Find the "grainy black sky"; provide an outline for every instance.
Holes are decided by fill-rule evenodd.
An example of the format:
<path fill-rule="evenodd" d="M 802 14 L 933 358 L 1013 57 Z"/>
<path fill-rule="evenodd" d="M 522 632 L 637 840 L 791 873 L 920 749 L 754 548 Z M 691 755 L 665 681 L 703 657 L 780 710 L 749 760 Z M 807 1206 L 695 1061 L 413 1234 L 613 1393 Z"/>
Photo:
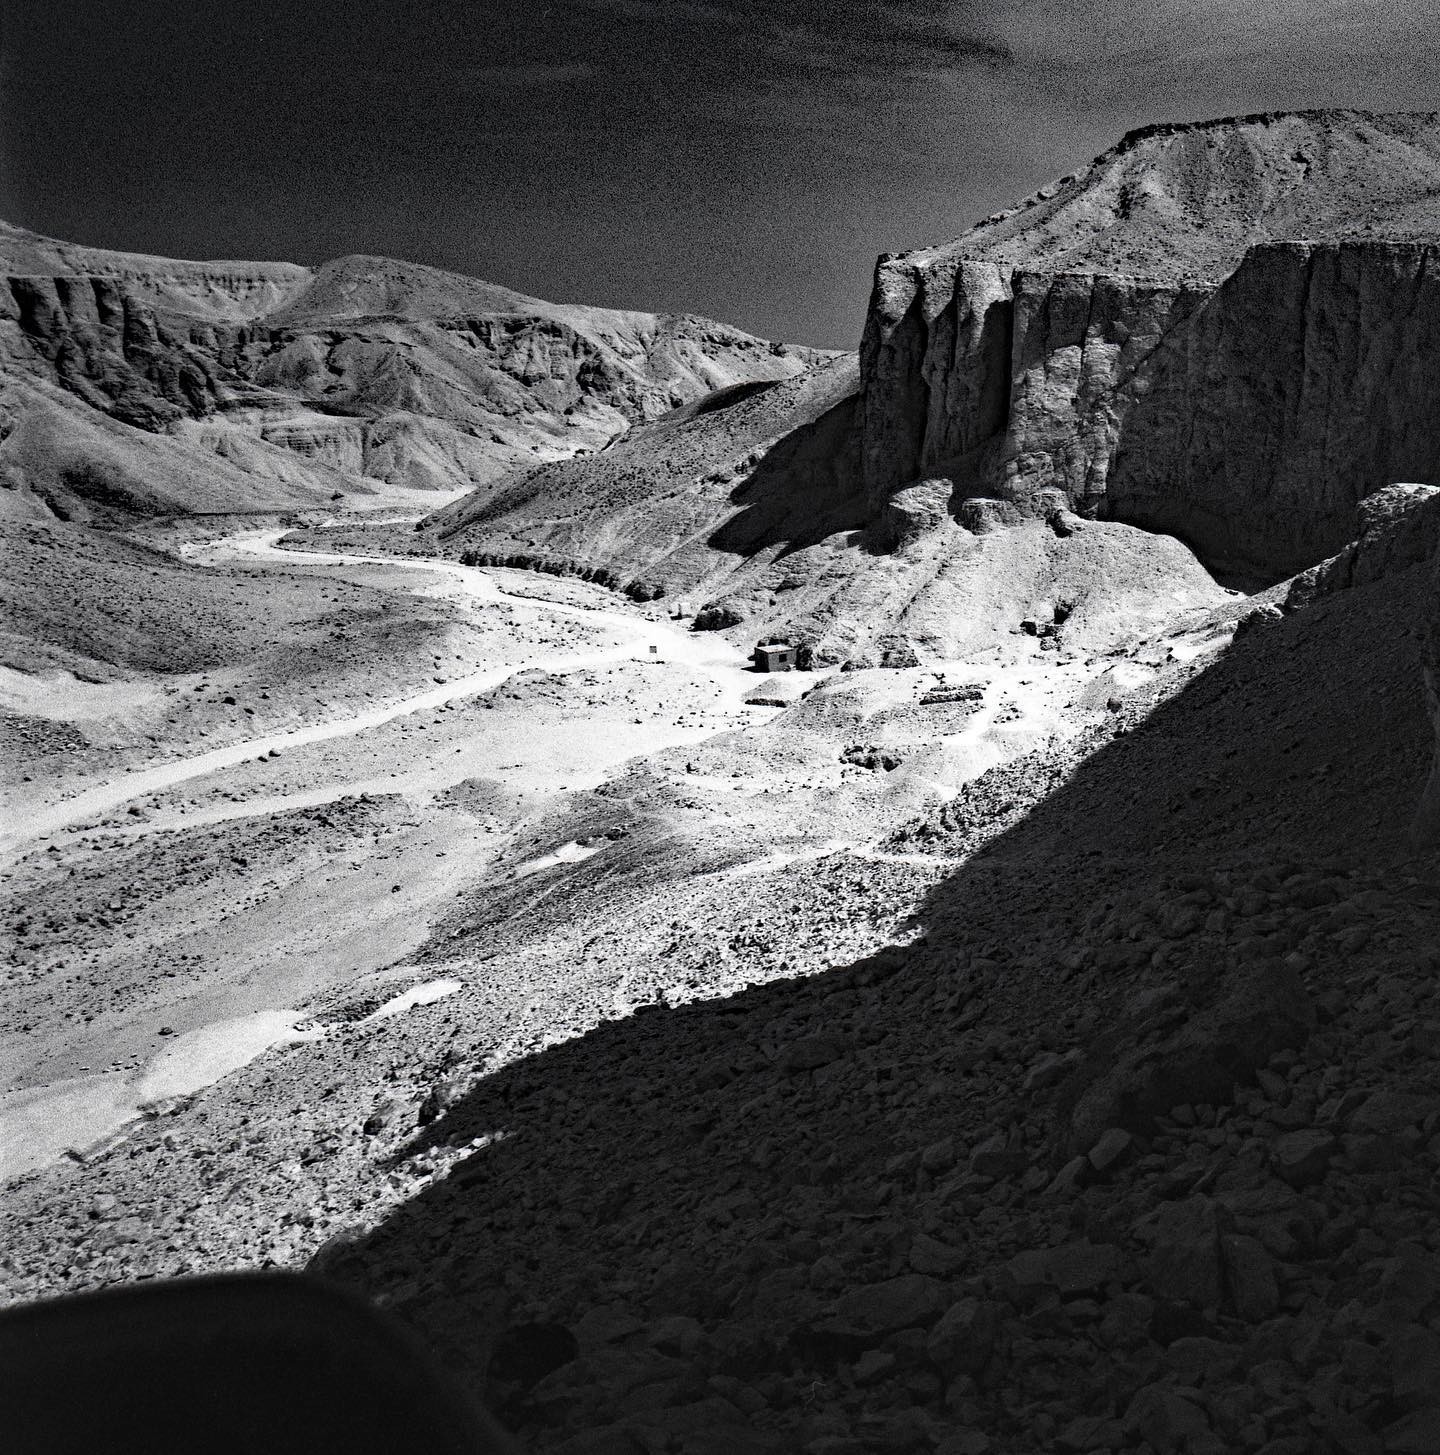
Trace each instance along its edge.
<path fill-rule="evenodd" d="M 1379 109 L 1440 108 L 1440 9 L 1434 0 L 782 0 L 101 0 L 29 0 L 9 12 L 0 55 L 0 216 L 34 230 L 100 246 L 188 257 L 282 258 L 311 264 L 347 252 L 387 253 L 449 267 L 553 299 L 711 314 L 772 337 L 845 347 L 856 342 L 875 254 L 943 240 L 1051 178 L 1078 168 L 1135 124 L 1260 110 L 1337 105 Z"/>

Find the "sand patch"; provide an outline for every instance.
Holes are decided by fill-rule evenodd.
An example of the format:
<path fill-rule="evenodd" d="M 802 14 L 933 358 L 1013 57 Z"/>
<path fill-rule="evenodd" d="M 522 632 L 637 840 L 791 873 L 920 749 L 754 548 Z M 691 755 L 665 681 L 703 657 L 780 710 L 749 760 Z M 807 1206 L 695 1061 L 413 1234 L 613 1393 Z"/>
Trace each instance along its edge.
<path fill-rule="evenodd" d="M 64 671 L 31 674 L 0 665 L 0 706 L 22 714 L 41 717 L 54 721 L 101 721 L 142 711 L 163 698 L 163 691 L 150 683 L 140 681 L 90 682 Z"/>
<path fill-rule="evenodd" d="M 124 1072 L 70 1078 L 47 1086 L 9 1093 L 0 1098 L 0 1178 L 8 1178 L 54 1161 L 68 1150 L 86 1147 L 133 1118 L 139 1112 L 132 1083 Z"/>
<path fill-rule="evenodd" d="M 144 1106 L 200 1090 L 246 1064 L 273 1045 L 320 1038 L 322 1030 L 296 1030 L 297 1013 L 284 1010 L 272 1010 L 212 1023 L 176 1037 L 138 1074 L 116 1071 L 68 1079 L 0 1095 L 0 1179 L 48 1164 L 69 1151 L 84 1152 L 140 1116 Z"/>
<path fill-rule="evenodd" d="M 363 1019 L 362 1024 L 367 1024 L 401 1014 L 415 1007 L 433 1003 L 450 995 L 464 987 L 462 981 L 451 979 L 439 979 L 422 984 L 392 998 Z"/>
<path fill-rule="evenodd" d="M 139 1102 L 143 1104 L 198 1091 L 252 1060 L 273 1045 L 320 1038 L 321 1030 L 297 1030 L 298 1013 L 275 1009 L 212 1023 L 176 1037 L 144 1069 L 136 1089 Z"/>
<path fill-rule="evenodd" d="M 580 862 L 601 851 L 603 844 L 586 845 L 573 840 L 561 845 L 551 852 L 520 864 L 514 872 L 514 879 L 523 878 L 559 865 Z"/>

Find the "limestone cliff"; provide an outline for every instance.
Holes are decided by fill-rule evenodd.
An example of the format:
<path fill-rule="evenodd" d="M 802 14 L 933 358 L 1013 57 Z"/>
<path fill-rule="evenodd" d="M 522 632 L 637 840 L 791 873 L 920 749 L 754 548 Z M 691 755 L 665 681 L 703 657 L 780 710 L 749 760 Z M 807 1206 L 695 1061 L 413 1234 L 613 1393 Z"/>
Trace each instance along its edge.
<path fill-rule="evenodd" d="M 1356 499 L 1390 480 L 1440 475 L 1440 431 L 1426 421 L 1435 401 L 1433 241 L 1440 237 L 1440 116 L 1323 112 L 1242 118 L 1137 131 L 1089 167 L 948 245 L 880 259 L 862 346 L 862 470 L 873 505 L 917 477 L 951 477 L 959 497 L 996 495 L 1041 513 L 1059 503 L 1182 535 L 1213 559 L 1280 577 L 1342 546 Z"/>
<path fill-rule="evenodd" d="M 1350 241 L 1266 244 L 1250 250 L 1231 276 L 1213 290 L 1091 275 L 1018 278 L 1010 419 L 989 479 L 994 492 L 1042 514 L 1058 490 L 1075 509 L 1181 537 L 1215 567 L 1274 578 L 1302 569 L 1336 551 L 1349 539 L 1357 502 L 1395 479 L 1440 480 L 1440 246 Z"/>

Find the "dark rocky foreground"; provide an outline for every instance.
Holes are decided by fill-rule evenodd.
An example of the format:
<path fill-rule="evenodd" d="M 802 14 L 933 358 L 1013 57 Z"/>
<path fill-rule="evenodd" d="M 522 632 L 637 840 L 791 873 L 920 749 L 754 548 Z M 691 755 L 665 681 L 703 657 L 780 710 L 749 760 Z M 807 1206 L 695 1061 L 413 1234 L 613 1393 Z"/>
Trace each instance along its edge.
<path fill-rule="evenodd" d="M 1005 853 L 966 875 L 968 932 L 714 1007 L 639 1015 L 484 1083 L 431 1129 L 432 1138 L 502 1137 L 392 1219 L 362 1250 L 330 1249 L 319 1263 L 395 1306 L 538 1447 L 578 1451 L 883 1450 L 1427 1451 L 1435 1448 L 1440 1362 L 1436 1176 L 1440 1115 L 1432 1079 L 1440 887 L 1423 868 L 1377 877 L 1342 859 L 1235 865 L 1147 882 L 1139 865 L 1113 866 L 1092 888 L 1104 901 L 1078 936 L 1035 933 L 1057 887 L 1042 874 L 1025 894 Z M 1145 892 L 1125 894 L 1114 868 L 1135 873 Z"/>

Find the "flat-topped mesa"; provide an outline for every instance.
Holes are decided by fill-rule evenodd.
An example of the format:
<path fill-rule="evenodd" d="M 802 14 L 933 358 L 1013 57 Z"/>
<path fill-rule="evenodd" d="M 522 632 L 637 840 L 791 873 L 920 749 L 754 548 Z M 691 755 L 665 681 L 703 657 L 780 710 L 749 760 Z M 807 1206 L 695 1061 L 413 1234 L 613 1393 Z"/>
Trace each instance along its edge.
<path fill-rule="evenodd" d="M 1000 496 L 1035 514 L 1059 504 L 1181 535 L 1210 559 L 1278 575 L 1311 563 L 1343 545 L 1358 497 L 1394 479 L 1440 479 L 1440 424 L 1432 422 L 1440 378 L 1432 334 L 1436 307 L 1432 243 L 1440 242 L 1440 115 L 1311 111 L 1141 129 L 1089 166 L 948 245 L 880 259 L 863 344 L 863 478 L 874 506 L 914 478 L 947 476 L 959 497 Z"/>

